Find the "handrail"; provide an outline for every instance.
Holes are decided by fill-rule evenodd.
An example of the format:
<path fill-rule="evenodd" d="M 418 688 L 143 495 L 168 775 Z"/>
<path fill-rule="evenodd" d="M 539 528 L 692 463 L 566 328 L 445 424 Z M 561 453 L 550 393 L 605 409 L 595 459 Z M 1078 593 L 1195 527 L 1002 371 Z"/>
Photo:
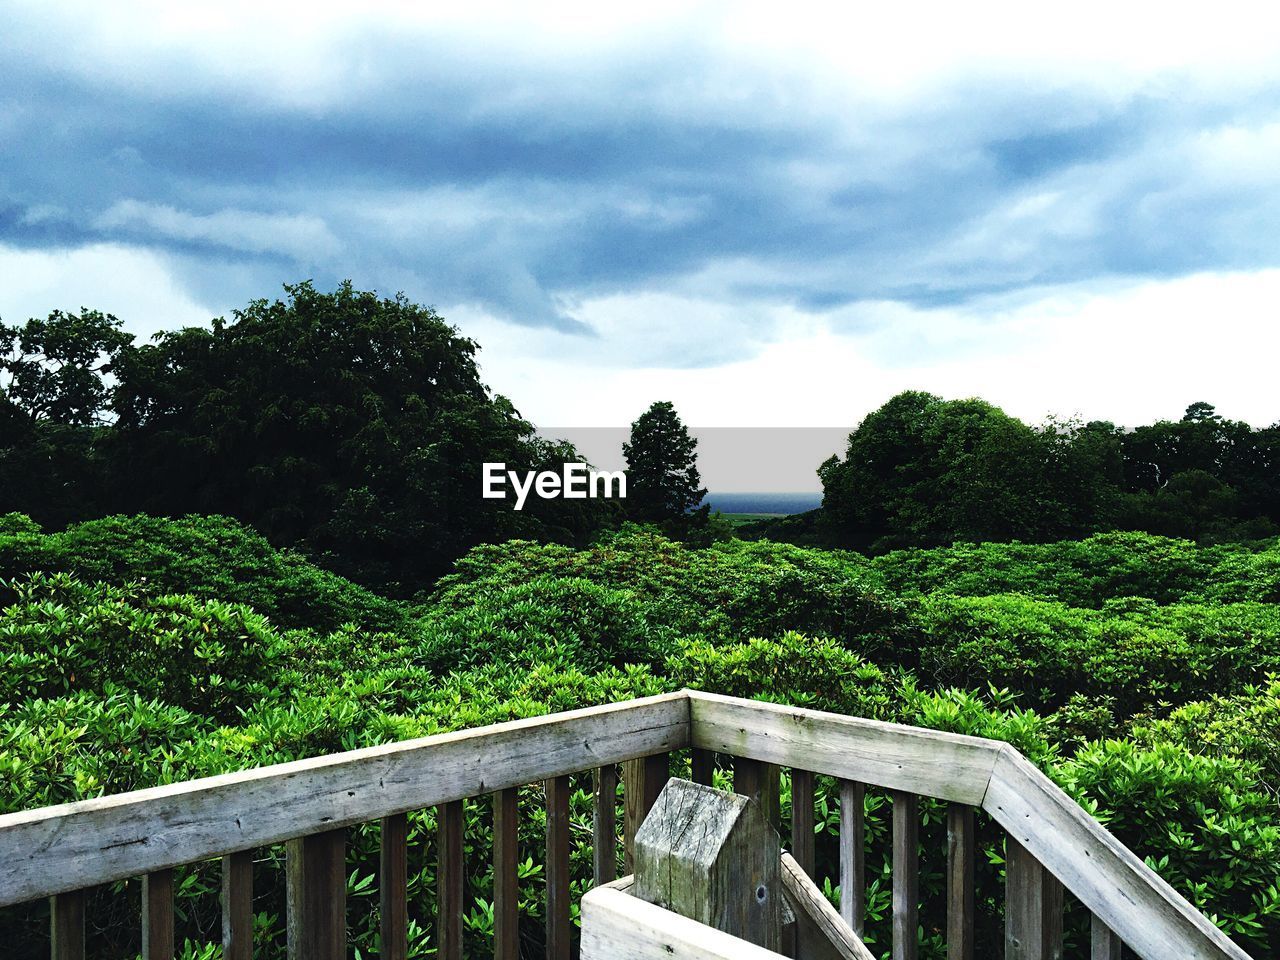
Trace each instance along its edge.
<path fill-rule="evenodd" d="M 0 816 L 0 907 L 139 875 L 375 819 L 688 746 L 689 715 L 687 694 L 681 692 L 515 721 Z"/>
<path fill-rule="evenodd" d="M 914 912 L 915 795 L 938 797 L 960 808 L 981 807 L 1008 831 L 1011 840 L 1085 905 L 1117 937 L 1147 960 L 1248 960 L 1248 955 L 1013 748 L 1001 742 L 698 692 L 681 692 L 484 727 L 57 806 L 0 816 L 0 907 L 60 894 L 341 828 L 597 768 L 607 768 L 607 799 L 596 804 L 612 835 L 612 764 L 641 759 L 635 791 L 628 790 L 628 827 L 633 801 L 641 818 L 667 768 L 663 753 L 694 747 L 696 769 L 708 776 L 711 751 L 743 758 L 744 764 L 779 765 L 842 779 L 841 796 L 860 797 L 861 784 L 876 785 L 894 792 L 895 912 L 900 898 Z M 567 781 L 561 781 L 554 798 L 559 809 L 567 805 Z M 812 800 L 812 779 L 795 779 L 800 784 Z M 567 867 L 561 865 L 557 877 L 567 891 Z M 972 857 L 972 814 L 965 842 Z M 742 782 L 765 783 L 758 770 Z M 644 784 L 646 766 L 654 766 L 652 783 Z M 860 802 L 850 821 L 860 824 Z M 898 886 L 898 864 L 907 878 Z"/>
<path fill-rule="evenodd" d="M 758 760 L 982 807 L 1136 953 L 1151 960 L 1251 960 L 1246 953 L 1009 744 L 1000 742 L 691 691 L 692 746 Z"/>

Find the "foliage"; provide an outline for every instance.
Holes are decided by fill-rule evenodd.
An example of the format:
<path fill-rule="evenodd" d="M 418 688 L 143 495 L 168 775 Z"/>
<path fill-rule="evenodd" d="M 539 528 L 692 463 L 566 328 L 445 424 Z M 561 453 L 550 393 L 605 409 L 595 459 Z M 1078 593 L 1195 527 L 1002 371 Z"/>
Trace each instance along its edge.
<path fill-rule="evenodd" d="M 26 517 L 0 517 L 0 569 L 21 575 L 0 615 L 0 811 L 11 811 L 689 687 L 1005 740 L 1039 765 L 1241 943 L 1263 955 L 1280 945 L 1276 876 L 1280 869 L 1276 800 L 1280 691 L 1273 679 L 1278 632 L 1270 545 L 1227 548 L 1128 533 L 1046 545 L 988 544 L 880 556 L 736 540 L 697 550 L 633 525 L 582 549 L 527 540 L 478 546 L 416 604 L 384 600 L 315 568 L 225 518 L 116 517 L 49 535 Z M 520 791 L 522 938 L 530 954 L 542 947 L 544 797 L 536 784 Z M 488 805 L 481 800 L 467 804 L 468 955 L 488 955 L 492 933 Z M 352 949 L 377 953 L 377 825 L 350 831 L 348 863 Z M 193 958 L 218 938 L 218 868 L 205 863 L 179 872 L 180 938 Z M 435 813 L 410 814 L 412 937 L 421 952 L 433 948 Z M 866 803 L 871 941 L 880 950 L 888 940 L 889 807 L 884 795 L 870 791 Z M 921 806 L 923 957 L 942 956 L 936 925 L 945 890 L 935 851 L 945 848 L 945 804 Z M 124 884 L 95 893 L 94 955 L 129 958 L 137 953 L 137 895 Z M 997 944 L 1001 930 L 1003 832 L 979 816 L 979 943 Z M 255 854 L 256 923 L 263 956 L 281 956 L 284 928 L 281 853 L 268 848 Z M 829 887 L 838 862 L 836 785 L 818 778 L 818 874 Z M 10 943 L 38 942 L 48 917 L 34 906 L 0 913 L 0 934 Z M 591 836 L 590 781 L 577 776 L 570 803 L 573 835 Z M 575 895 L 590 884 L 591 849 L 575 841 L 571 861 Z M 273 625 L 242 602 L 249 598 L 271 608 Z"/>
<path fill-rule="evenodd" d="M 266 683 L 272 678 L 281 641 L 262 618 L 245 607 L 175 595 L 151 597 L 120 588 L 83 584 L 64 575 L 37 574 L 13 585 L 18 600 L 0 612 L 0 703 L 16 704 L 83 691 L 105 694 L 117 687 L 222 721 L 235 717 L 235 709 L 271 695 Z"/>
<path fill-rule="evenodd" d="M 591 512 L 600 501 L 537 501 L 525 512 L 480 496 L 481 463 L 504 460 L 510 469 L 536 469 L 566 452 L 563 445 L 534 442 L 533 429 L 504 397 L 492 396 L 480 381 L 475 359 L 478 344 L 461 336 L 430 308 L 354 289 L 349 282 L 326 294 L 305 283 L 286 287 L 287 301 L 258 300 L 211 326 L 159 334 L 156 342 L 129 351 L 117 361 L 119 421 L 113 430 L 119 492 L 129 507 L 159 514 L 224 513 L 252 524 L 276 544 L 299 546 L 340 573 L 395 593 L 429 582 L 470 545 L 517 534 L 583 537 L 602 520 Z"/>
<path fill-rule="evenodd" d="M 622 447 L 627 463 L 628 489 L 626 503 L 628 516 L 635 521 L 665 524 L 671 529 L 682 532 L 689 527 L 704 525 L 708 517 L 705 509 L 690 517 L 705 497 L 696 463 L 696 441 L 691 437 L 671 402 L 660 401 L 652 404 L 631 426 L 630 439 Z"/>
<path fill-rule="evenodd" d="M 44 534 L 31 520 L 16 514 L 0 518 L 0 580 L 38 571 L 65 573 L 82 580 L 130 586 L 153 593 L 178 592 L 250 606 L 280 627 L 306 626 L 327 631 L 349 621 L 371 629 L 392 629 L 403 624 L 406 614 L 399 605 L 314 564 L 295 552 L 273 548 L 259 533 L 227 517 L 193 516 L 171 519 L 142 515 L 109 517 L 73 525 L 60 532 Z"/>

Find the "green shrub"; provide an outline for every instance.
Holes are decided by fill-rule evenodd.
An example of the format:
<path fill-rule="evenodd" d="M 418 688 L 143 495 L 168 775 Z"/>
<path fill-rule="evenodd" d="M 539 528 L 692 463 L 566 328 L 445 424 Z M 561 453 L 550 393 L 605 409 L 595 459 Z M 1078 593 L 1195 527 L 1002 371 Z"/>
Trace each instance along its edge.
<path fill-rule="evenodd" d="M 103 693 L 117 687 L 213 718 L 230 720 L 238 707 L 271 694 L 267 685 L 272 678 L 281 642 L 265 621 L 245 607 L 184 596 L 154 596 L 99 584 L 85 585 L 65 575 L 36 575 L 12 585 L 18 601 L 0 612 L 0 702 L 14 704 L 79 692 Z"/>
<path fill-rule="evenodd" d="M 144 586 L 153 593 L 174 593 L 249 605 L 281 627 L 333 628 L 351 621 L 375 630 L 401 627 L 405 614 L 399 605 L 309 562 L 299 554 L 274 548 L 261 535 L 227 517 L 195 516 L 172 519 L 141 515 L 110 517 L 76 524 L 59 533 L 40 534 L 35 525 L 11 522 L 0 530 L 0 580 L 35 572 L 71 574 L 79 580 Z"/>
<path fill-rule="evenodd" d="M 1143 596 L 1159 603 L 1173 602 L 1198 592 L 1213 566 L 1213 554 L 1189 541 L 1138 533 L 1115 532 L 1095 535 L 1081 541 L 1067 541 L 1045 544 L 1003 543 L 963 543 L 945 548 L 897 551 L 874 558 L 870 563 L 894 591 L 941 592 L 962 596 L 983 596 L 1012 592 L 1081 607 L 1101 607 L 1109 598 Z"/>

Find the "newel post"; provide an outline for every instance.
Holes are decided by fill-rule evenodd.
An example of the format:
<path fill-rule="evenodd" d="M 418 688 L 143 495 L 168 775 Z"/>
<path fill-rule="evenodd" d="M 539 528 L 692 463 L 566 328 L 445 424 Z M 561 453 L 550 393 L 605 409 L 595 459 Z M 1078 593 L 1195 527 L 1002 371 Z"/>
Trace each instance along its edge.
<path fill-rule="evenodd" d="M 635 838 L 635 879 L 630 894 L 714 928 L 778 953 L 782 941 L 783 891 L 780 875 L 781 839 L 759 804 L 742 795 L 730 794 L 684 780 L 669 780 Z"/>

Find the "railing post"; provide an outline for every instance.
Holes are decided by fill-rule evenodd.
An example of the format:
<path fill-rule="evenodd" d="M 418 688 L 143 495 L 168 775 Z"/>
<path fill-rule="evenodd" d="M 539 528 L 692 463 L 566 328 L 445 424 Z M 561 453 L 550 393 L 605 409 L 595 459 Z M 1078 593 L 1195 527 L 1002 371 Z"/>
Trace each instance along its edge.
<path fill-rule="evenodd" d="M 518 933 L 519 911 L 518 862 L 518 788 L 508 788 L 493 794 L 493 826 L 494 916 L 495 960 L 518 960 L 519 948 Z"/>
<path fill-rule="evenodd" d="M 840 903 L 841 917 L 859 937 L 864 933 L 866 908 L 864 804 L 865 800 L 865 784 L 855 781 L 839 780 L 840 821 L 839 844 L 840 874 L 839 881 L 841 894 Z"/>
<path fill-rule="evenodd" d="M 627 873 L 632 871 L 634 860 L 634 837 L 669 777 L 669 754 L 661 753 L 626 761 L 623 768 L 624 778 L 624 857 Z"/>
<path fill-rule="evenodd" d="M 407 960 L 408 949 L 407 942 L 408 925 L 407 902 L 407 816 L 403 813 L 381 818 L 379 880 L 381 949 L 380 960 Z"/>
<path fill-rule="evenodd" d="M 815 871 L 815 797 L 814 774 L 807 770 L 793 769 L 791 783 L 792 851 L 795 861 L 806 874 L 812 877 Z"/>
<path fill-rule="evenodd" d="M 223 857 L 221 861 L 223 960 L 253 960 L 252 871 L 252 851 L 241 851 Z"/>
<path fill-rule="evenodd" d="M 167 869 L 147 874 L 142 879 L 142 960 L 174 960 L 173 870 Z"/>
<path fill-rule="evenodd" d="M 735 757 L 733 761 L 734 776 L 733 783 L 735 793 L 757 800 L 768 821 L 778 830 L 780 825 L 779 799 L 780 785 L 780 771 L 776 765 L 749 758 Z"/>
<path fill-rule="evenodd" d="M 593 829 L 593 879 L 596 887 L 612 882 L 617 877 L 617 844 L 616 827 L 617 773 L 614 764 L 598 767 L 594 772 Z"/>
<path fill-rule="evenodd" d="M 918 953 L 918 920 L 919 902 L 918 879 L 919 864 L 918 855 L 918 797 L 912 793 L 892 791 L 893 827 L 892 848 L 892 960 L 916 960 Z"/>
<path fill-rule="evenodd" d="M 85 907 L 86 891 L 82 889 L 56 895 L 50 898 L 51 928 L 51 960 L 85 960 Z"/>
<path fill-rule="evenodd" d="M 286 854 L 288 959 L 293 960 L 346 960 L 346 903 L 345 830 L 337 829 L 287 841 Z"/>
<path fill-rule="evenodd" d="M 973 808 L 965 804 L 953 804 L 948 805 L 947 820 L 948 844 L 947 877 L 947 960 L 974 960 L 974 906 L 975 832 Z"/>
<path fill-rule="evenodd" d="M 546 812 L 546 952 L 547 960 L 569 960 L 571 953 L 571 923 L 569 857 L 569 812 L 570 780 L 567 775 L 545 781 L 547 807 Z"/>
<path fill-rule="evenodd" d="M 1091 960 L 1122 960 L 1123 947 L 1121 939 L 1099 918 L 1095 914 L 1091 919 Z"/>
<path fill-rule="evenodd" d="M 465 884 L 464 841 L 464 801 L 458 800 L 440 805 L 437 810 L 438 844 L 437 901 L 437 939 L 439 960 L 461 960 L 463 954 L 462 933 L 462 920 L 464 909 Z"/>
<path fill-rule="evenodd" d="M 696 748 L 691 749 L 691 780 L 696 783 L 708 786 L 712 786 L 715 761 L 715 752 Z"/>
<path fill-rule="evenodd" d="M 1061 885 L 1026 849 L 1009 835 L 1006 842 L 1006 905 L 1005 960 L 1062 960 L 1062 931 L 1063 893 Z"/>

